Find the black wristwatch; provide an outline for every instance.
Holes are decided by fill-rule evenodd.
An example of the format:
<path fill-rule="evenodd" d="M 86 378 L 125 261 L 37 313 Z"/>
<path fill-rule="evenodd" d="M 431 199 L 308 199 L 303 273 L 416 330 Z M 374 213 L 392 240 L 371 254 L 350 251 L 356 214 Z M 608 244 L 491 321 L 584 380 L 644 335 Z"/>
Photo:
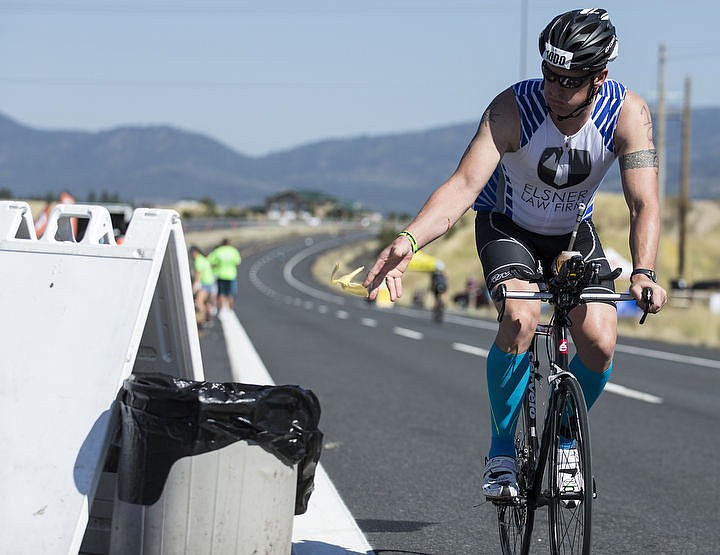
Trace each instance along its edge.
<path fill-rule="evenodd" d="M 638 268 L 633 270 L 630 277 L 640 274 L 644 275 L 651 279 L 655 283 L 657 283 L 657 276 L 655 271 L 653 270 L 641 268 Z"/>

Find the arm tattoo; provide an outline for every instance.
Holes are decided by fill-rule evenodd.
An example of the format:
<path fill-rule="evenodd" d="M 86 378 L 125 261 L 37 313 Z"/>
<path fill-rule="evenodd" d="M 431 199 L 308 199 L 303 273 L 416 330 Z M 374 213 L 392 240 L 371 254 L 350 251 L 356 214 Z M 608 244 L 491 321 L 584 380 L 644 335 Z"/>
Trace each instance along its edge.
<path fill-rule="evenodd" d="M 658 168 L 659 164 L 658 157 L 655 149 L 649 149 L 625 154 L 620 156 L 619 161 L 620 168 L 621 170 L 651 167 Z"/>
<path fill-rule="evenodd" d="M 499 114 L 496 109 L 497 107 L 497 103 L 493 102 L 488 107 L 483 114 L 481 118 L 480 125 L 487 123 L 495 123 Z"/>
<path fill-rule="evenodd" d="M 496 122 L 499 115 L 496 109 L 497 107 L 497 102 L 492 102 L 486 109 L 482 116 L 475 134 L 473 138 L 468 145 L 461 158 L 461 160 L 465 158 L 470 150 L 474 142 L 479 136 L 484 125 L 489 125 Z"/>
<path fill-rule="evenodd" d="M 651 117 L 650 112 L 646 104 L 643 104 L 641 111 L 641 115 L 645 120 L 643 124 L 646 127 L 649 144 L 652 144 L 653 136 L 653 130 L 652 121 Z"/>

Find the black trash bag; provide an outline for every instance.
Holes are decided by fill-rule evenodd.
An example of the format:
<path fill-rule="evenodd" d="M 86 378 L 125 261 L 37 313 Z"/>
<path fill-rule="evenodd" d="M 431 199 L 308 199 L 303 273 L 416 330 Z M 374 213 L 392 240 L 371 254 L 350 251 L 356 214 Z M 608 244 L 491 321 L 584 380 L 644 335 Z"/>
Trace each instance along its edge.
<path fill-rule="evenodd" d="M 197 455 L 219 449 L 240 440 L 248 440 L 256 443 L 287 465 L 298 465 L 295 515 L 304 513 L 314 486 L 314 474 L 321 452 L 323 435 L 318 429 L 320 406 L 313 392 L 294 385 L 269 386 L 191 381 L 157 373 L 133 375 L 125 381 L 117 397 L 121 418 L 117 452 L 118 498 L 124 502 L 146 505 L 154 504 L 160 498 L 172 464 L 183 457 Z"/>

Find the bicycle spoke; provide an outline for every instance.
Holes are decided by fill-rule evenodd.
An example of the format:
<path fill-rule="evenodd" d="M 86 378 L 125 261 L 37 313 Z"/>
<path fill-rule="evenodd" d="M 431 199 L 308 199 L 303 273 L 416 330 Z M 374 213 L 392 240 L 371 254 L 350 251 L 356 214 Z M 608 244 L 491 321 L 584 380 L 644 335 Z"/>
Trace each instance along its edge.
<path fill-rule="evenodd" d="M 550 463 L 547 468 L 548 494 L 550 498 L 549 506 L 549 522 L 551 547 L 554 553 L 589 553 L 590 545 L 592 488 L 589 436 L 587 424 L 587 414 L 581 389 L 574 378 L 567 377 L 563 379 L 558 406 L 562 407 L 561 413 L 556 415 L 553 425 L 553 444 L 550 450 Z"/>
<path fill-rule="evenodd" d="M 520 553 L 525 529 L 527 515 L 524 503 L 518 504 L 497 505 L 499 531 L 502 550 L 504 554 L 511 554 Z"/>

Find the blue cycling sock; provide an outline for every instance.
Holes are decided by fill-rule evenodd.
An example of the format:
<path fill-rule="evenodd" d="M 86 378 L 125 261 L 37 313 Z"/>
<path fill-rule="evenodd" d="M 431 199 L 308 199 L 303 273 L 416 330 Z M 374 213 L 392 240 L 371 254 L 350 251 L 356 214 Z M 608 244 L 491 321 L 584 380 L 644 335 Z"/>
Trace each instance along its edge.
<path fill-rule="evenodd" d="M 582 389 L 588 411 L 592 405 L 593 405 L 600 395 L 606 384 L 610 376 L 612 369 L 612 364 L 602 373 L 595 372 L 586 367 L 576 353 L 569 365 L 569 369 L 577 379 Z M 569 449 L 575 446 L 575 440 L 567 438 L 561 432 L 560 439 L 560 448 L 565 449 Z M 567 421 L 567 414 L 564 414 L 562 419 L 561 426 L 566 425 Z"/>
<path fill-rule="evenodd" d="M 609 367 L 605 371 L 600 373 L 593 371 L 584 365 L 576 353 L 569 365 L 569 370 L 577 379 L 582 389 L 588 410 L 591 408 L 602 392 L 609 379 L 612 369 L 612 361 Z"/>
<path fill-rule="evenodd" d="M 489 352 L 487 360 L 487 381 L 491 412 L 491 445 L 489 453 L 489 458 L 502 455 L 515 457 L 514 437 L 517 420 L 529 377 L 529 358 L 527 353 L 515 354 L 504 353 L 494 343 Z"/>

